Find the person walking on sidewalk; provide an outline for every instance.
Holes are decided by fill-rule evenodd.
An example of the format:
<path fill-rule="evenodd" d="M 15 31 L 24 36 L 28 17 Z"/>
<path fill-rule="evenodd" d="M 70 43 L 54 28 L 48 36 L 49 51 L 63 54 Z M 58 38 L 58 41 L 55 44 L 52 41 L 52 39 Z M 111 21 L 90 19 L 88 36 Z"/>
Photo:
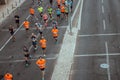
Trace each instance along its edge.
<path fill-rule="evenodd" d="M 15 38 L 14 34 L 15 30 L 14 32 L 14 27 L 11 25 L 10 24 L 9 30 L 12 37 L 13 42 L 15 42 Z"/>
<path fill-rule="evenodd" d="M 40 56 L 38 60 L 37 59 L 36 63 L 42 72 L 42 80 L 44 80 L 45 71 L 46 65 L 46 59 L 45 59 Z"/>

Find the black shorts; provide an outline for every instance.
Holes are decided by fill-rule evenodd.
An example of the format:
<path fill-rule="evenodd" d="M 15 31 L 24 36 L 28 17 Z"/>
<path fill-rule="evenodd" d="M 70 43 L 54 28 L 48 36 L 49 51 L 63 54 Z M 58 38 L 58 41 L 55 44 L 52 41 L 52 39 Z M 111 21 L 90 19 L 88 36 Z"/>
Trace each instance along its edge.
<path fill-rule="evenodd" d="M 15 20 L 16 23 L 19 24 L 19 20 Z"/>
<path fill-rule="evenodd" d="M 45 68 L 40 68 L 42 72 L 43 70 L 44 72 Z"/>
<path fill-rule="evenodd" d="M 9 33 L 12 35 L 15 33 L 13 31 Z"/>
<path fill-rule="evenodd" d="M 57 15 L 57 17 L 60 17 L 60 15 Z"/>
<path fill-rule="evenodd" d="M 42 48 L 42 50 L 45 50 L 47 48 Z"/>
<path fill-rule="evenodd" d="M 68 13 L 64 13 L 67 15 L 68 15 Z"/>
<path fill-rule="evenodd" d="M 44 33 L 41 31 L 38 32 L 42 35 Z"/>
<path fill-rule="evenodd" d="M 53 38 L 57 38 L 59 36 L 53 36 Z"/>
<path fill-rule="evenodd" d="M 44 19 L 45 23 L 48 19 Z"/>
<path fill-rule="evenodd" d="M 34 14 L 31 14 L 31 16 L 34 16 Z"/>
<path fill-rule="evenodd" d="M 26 31 L 30 29 L 28 28 L 26 28 Z"/>

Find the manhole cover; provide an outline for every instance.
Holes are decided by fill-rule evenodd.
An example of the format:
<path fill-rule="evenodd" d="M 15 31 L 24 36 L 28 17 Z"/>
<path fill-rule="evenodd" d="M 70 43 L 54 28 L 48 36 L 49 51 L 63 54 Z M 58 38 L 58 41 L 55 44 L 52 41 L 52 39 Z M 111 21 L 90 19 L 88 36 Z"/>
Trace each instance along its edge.
<path fill-rule="evenodd" d="M 110 66 L 108 64 L 104 63 L 99 66 L 102 68 L 108 68 Z"/>

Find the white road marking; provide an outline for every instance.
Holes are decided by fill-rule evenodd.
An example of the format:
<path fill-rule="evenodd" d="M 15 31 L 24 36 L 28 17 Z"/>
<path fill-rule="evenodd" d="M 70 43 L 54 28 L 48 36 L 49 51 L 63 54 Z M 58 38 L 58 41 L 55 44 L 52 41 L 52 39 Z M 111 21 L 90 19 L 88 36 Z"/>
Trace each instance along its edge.
<path fill-rule="evenodd" d="M 78 13 L 80 13 L 78 21 L 78 27 L 77 25 L 79 31 L 81 28 L 81 20 L 82 16 L 83 4 L 83 0 L 81 0 L 80 12 Z"/>
<path fill-rule="evenodd" d="M 103 3 L 105 2 L 102 0 L 102 4 Z"/>
<path fill-rule="evenodd" d="M 67 26 L 58 26 L 58 28 L 67 28 Z M 3 29 L 0 31 L 6 31 L 6 32 L 10 30 L 7 29 Z M 18 31 L 24 31 L 26 29 L 22 28 Z M 53 28 L 49 26 L 45 29 L 51 29 Z M 36 30 L 35 26 L 34 28 L 30 28 L 30 30 Z M 13 29 L 16 30 L 18 29 Z"/>
<path fill-rule="evenodd" d="M 12 35 L 4 44 L 0 49 L 1 52 L 3 49 L 9 42 L 12 38 Z M 14 35 L 19 31 L 23 24 L 23 22 L 15 32 Z M 27 20 L 30 16 L 30 15 L 26 18 Z"/>
<path fill-rule="evenodd" d="M 22 62 L 26 61 L 23 59 L 19 59 L 21 60 L 12 60 L 4 61 L 0 61 L 0 63 L 13 63 Z M 53 60 L 57 58 L 57 56 L 53 57 L 46 58 L 46 60 Z M 33 58 L 35 59 L 30 59 L 30 61 L 34 61 L 38 59 L 39 58 Z"/>
<path fill-rule="evenodd" d="M 108 44 L 109 43 L 105 42 L 106 54 L 106 61 L 109 66 L 107 69 L 108 76 L 108 80 L 111 80 L 110 71 L 110 70 L 109 58 L 108 45 Z"/>
<path fill-rule="evenodd" d="M 78 35 L 78 37 L 91 37 L 104 36 L 119 36 L 120 34 L 120 33 L 112 33 L 108 34 L 95 34 L 83 35 Z"/>
<path fill-rule="evenodd" d="M 102 12 L 104 15 L 104 6 L 102 4 Z"/>
<path fill-rule="evenodd" d="M 104 31 L 106 28 L 106 23 L 104 19 L 103 18 L 103 23 Z"/>
<path fill-rule="evenodd" d="M 106 55 L 113 56 L 120 56 L 120 53 L 110 53 L 108 54 L 104 53 L 100 53 L 98 54 L 84 54 L 78 55 L 74 55 L 74 57 L 95 57 L 99 56 L 97 57 L 102 56 L 108 56 Z"/>

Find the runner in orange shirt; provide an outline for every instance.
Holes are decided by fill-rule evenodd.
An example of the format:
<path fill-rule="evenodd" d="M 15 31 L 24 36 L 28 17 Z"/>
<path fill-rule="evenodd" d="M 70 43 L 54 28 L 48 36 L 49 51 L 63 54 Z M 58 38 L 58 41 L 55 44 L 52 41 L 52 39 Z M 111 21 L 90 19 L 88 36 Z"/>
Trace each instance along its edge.
<path fill-rule="evenodd" d="M 44 80 L 45 71 L 46 63 L 46 59 L 45 59 L 40 56 L 38 60 L 37 59 L 36 63 L 42 72 L 42 80 Z"/>
<path fill-rule="evenodd" d="M 53 37 L 57 43 L 58 38 L 58 34 L 59 30 L 58 31 L 57 27 L 53 27 L 53 29 L 51 30 Z"/>
<path fill-rule="evenodd" d="M 65 15 L 65 7 L 63 3 L 60 8 L 62 15 L 63 19 Z"/>
<path fill-rule="evenodd" d="M 31 7 L 30 6 L 29 12 L 31 16 L 34 16 L 35 12 L 33 8 Z"/>
<path fill-rule="evenodd" d="M 6 73 L 4 76 L 4 80 L 13 80 L 13 75 L 9 73 Z"/>
<path fill-rule="evenodd" d="M 65 0 L 60 1 L 63 2 L 61 3 L 65 5 Z"/>
<path fill-rule="evenodd" d="M 40 45 L 43 51 L 44 56 L 45 56 L 46 50 L 47 44 L 46 46 L 47 40 L 42 36 L 39 42 Z"/>
<path fill-rule="evenodd" d="M 25 20 L 23 23 L 24 27 L 26 30 L 27 35 L 28 35 L 28 31 L 30 26 L 29 27 L 30 23 L 28 20 Z"/>
<path fill-rule="evenodd" d="M 59 7 L 60 9 L 61 0 L 57 0 L 58 9 Z"/>

